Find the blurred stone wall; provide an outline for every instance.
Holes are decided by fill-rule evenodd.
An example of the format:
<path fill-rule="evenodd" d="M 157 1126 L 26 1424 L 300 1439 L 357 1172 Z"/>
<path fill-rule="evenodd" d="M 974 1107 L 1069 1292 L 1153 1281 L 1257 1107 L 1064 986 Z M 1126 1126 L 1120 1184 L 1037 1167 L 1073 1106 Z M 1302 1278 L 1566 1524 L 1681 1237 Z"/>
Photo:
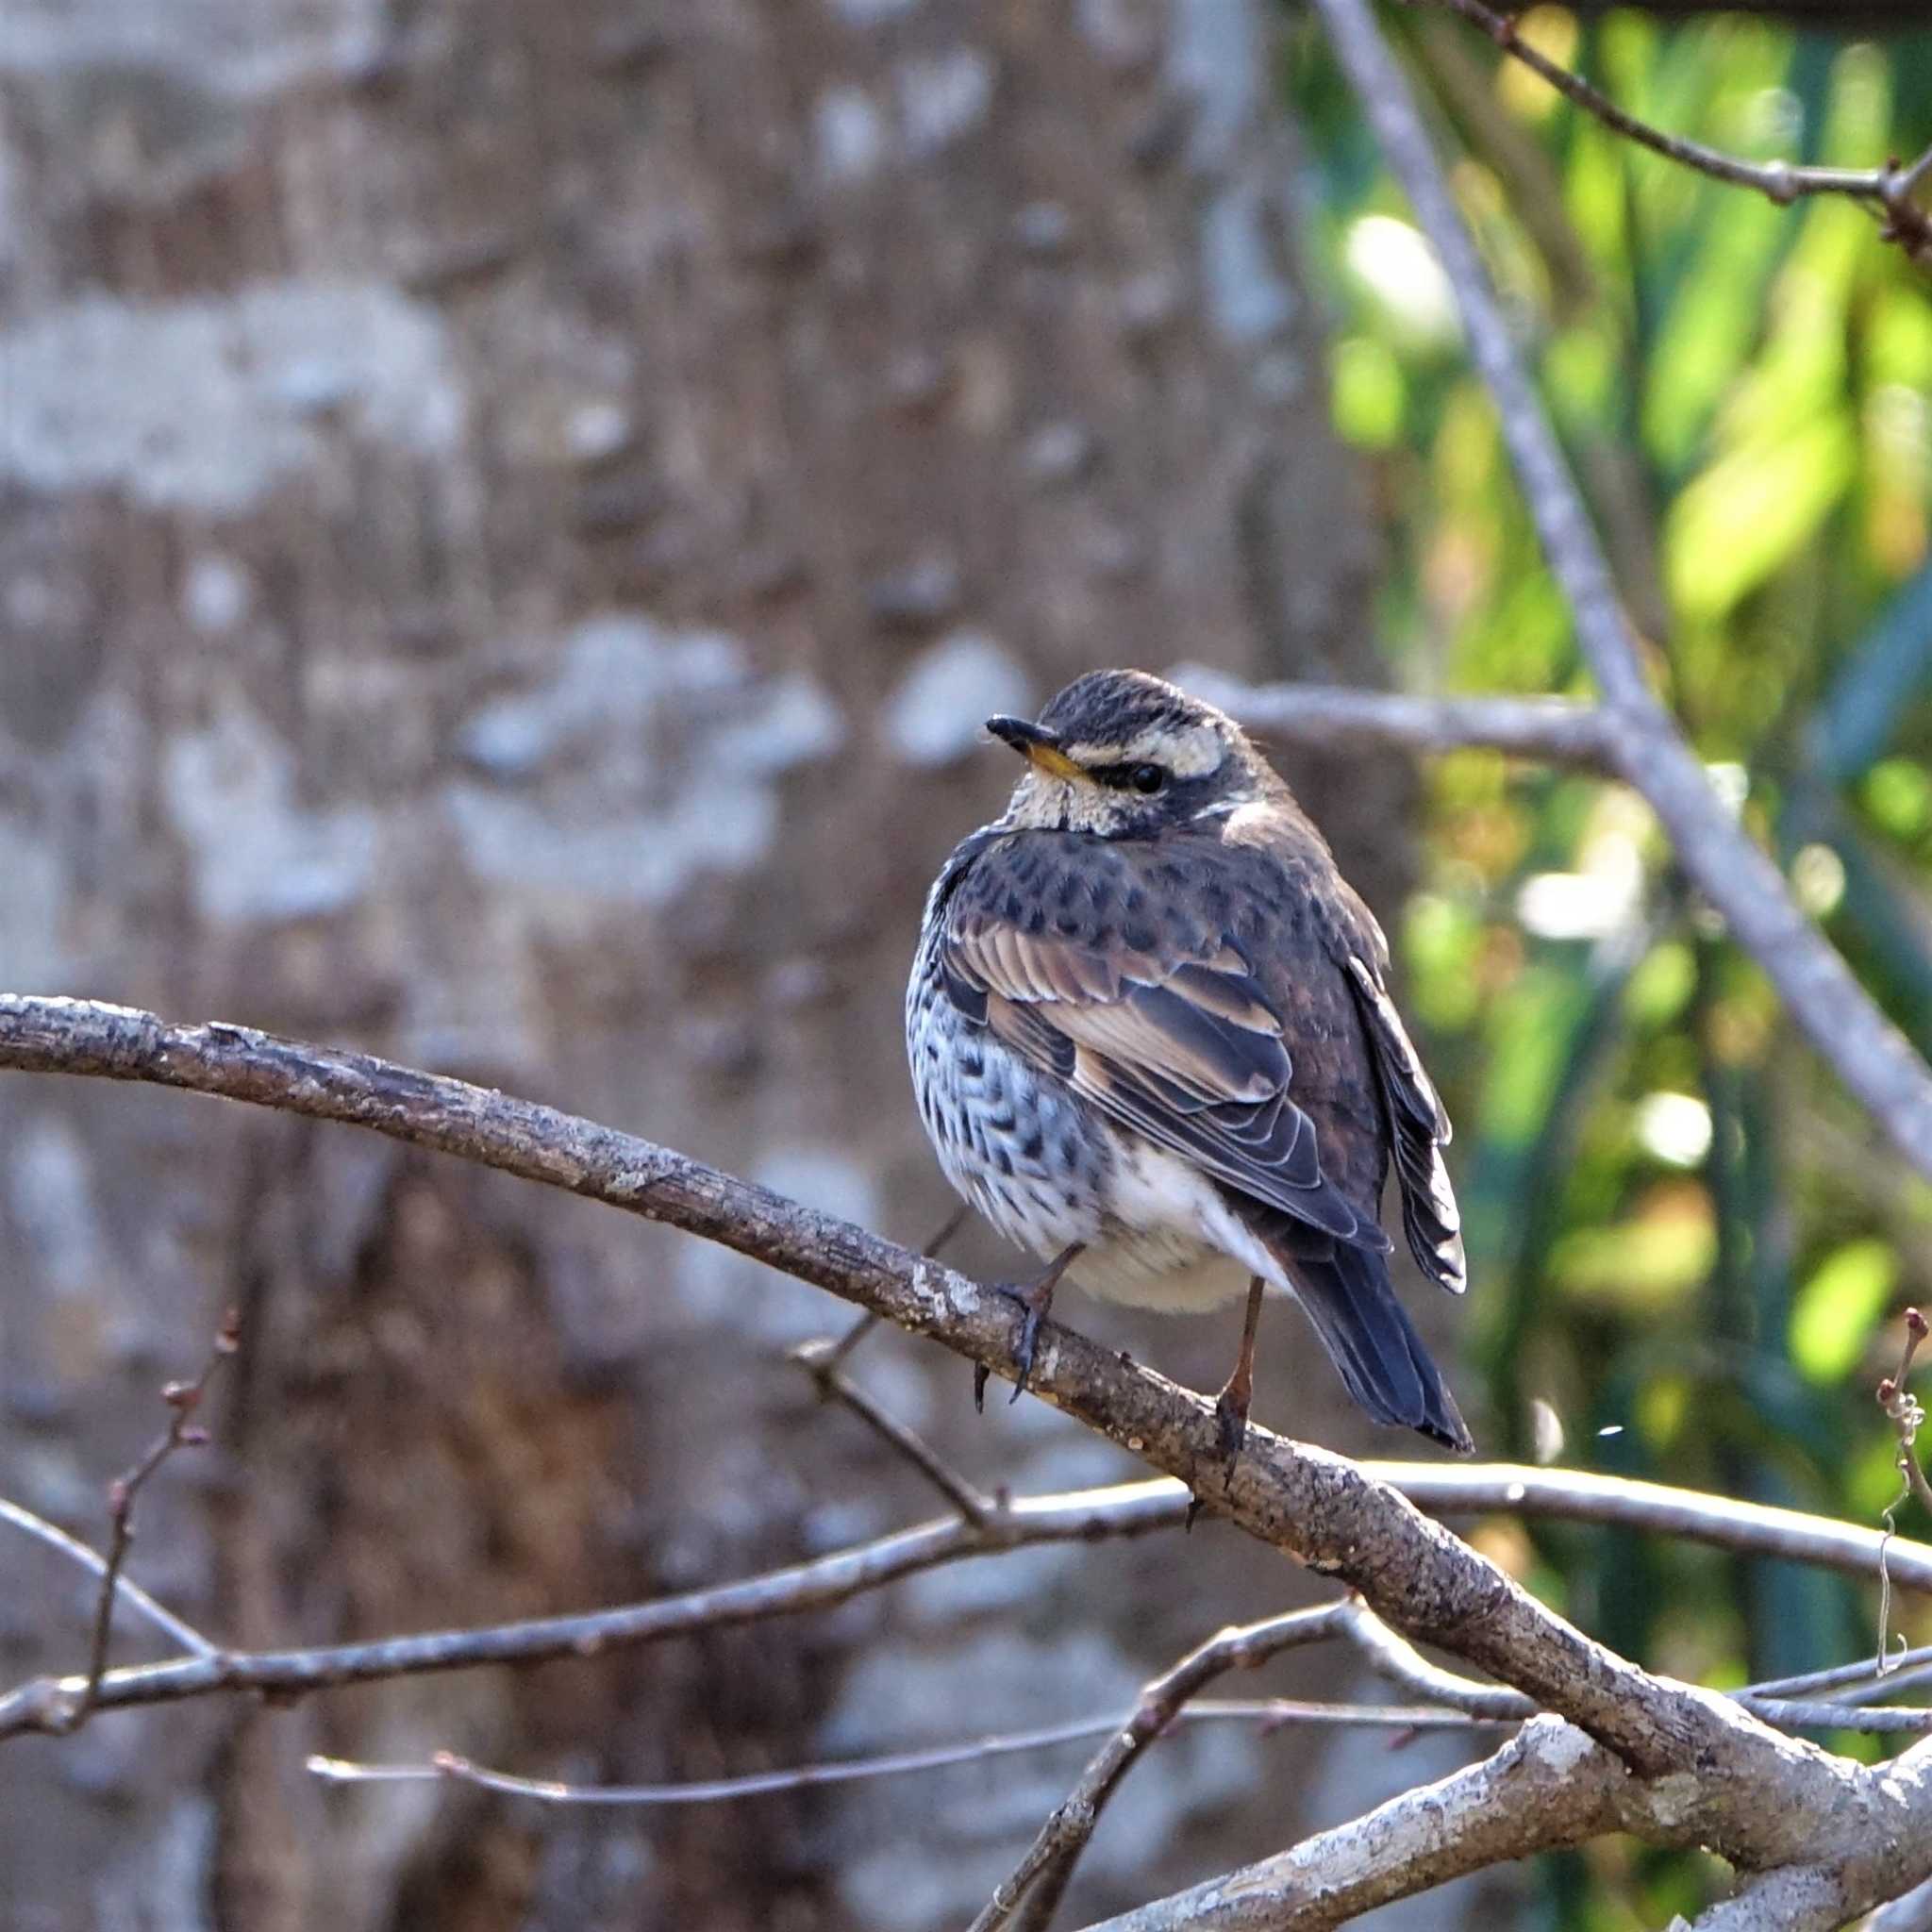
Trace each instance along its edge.
<path fill-rule="evenodd" d="M 915 1126 L 899 1045 L 900 993 L 924 883 L 1012 776 L 976 726 L 1101 662 L 1373 679 L 1370 532 L 1355 475 L 1326 431 L 1319 320 L 1291 252 L 1295 173 L 1261 0 L 10 0 L 0 37 L 0 980 L 341 1041 L 558 1101 L 916 1241 L 949 1205 Z M 783 1350 L 845 1311 L 725 1253 L 366 1138 L 160 1093 L 11 1077 L 0 1085 L 0 1491 L 97 1536 L 104 1483 L 158 1425 L 158 1381 L 192 1367 L 223 1306 L 242 1307 L 247 1341 L 216 1410 L 217 1449 L 175 1464 L 143 1505 L 135 1574 L 225 1641 L 291 1644 L 591 1607 L 744 1574 L 930 1514 L 932 1501 L 845 1417 L 818 1412 Z M 713 1775 L 1122 1706 L 1140 1679 L 1231 1616 L 1276 1607 L 1304 1585 L 1208 1524 L 1184 1544 L 1053 1551 L 930 1575 L 841 1612 L 528 1674 L 475 1673 L 334 1694 L 278 1711 L 230 1701 L 104 1718 L 73 1740 L 11 1745 L 0 1774 L 0 1920 L 23 1932 L 566 1927 L 922 1928 L 960 1924 L 1064 1788 L 1078 1752 L 882 1786 L 664 1813 L 556 1812 L 419 1787 L 337 1793 L 304 1774 L 307 1752 L 397 1758 L 446 1746 L 514 1769 L 625 1781 Z M 1211 1729 L 1166 1744 L 1102 1831 L 1068 1923 L 1266 1849 L 1427 1769 L 1412 1751 Z M 1054 1487 L 1131 1472 L 1035 1404 L 973 1415 L 965 1367 L 891 1337 L 857 1357 L 874 1385 L 987 1483 Z M 0 1564 L 0 1668 L 8 1679 L 79 1658 L 90 1592 L 48 1554 L 10 1538 Z M 1298 765 L 1294 775 L 1385 910 L 1400 887 L 1405 773 Z M 1345 1445 L 1368 1440 L 1289 1316 L 1270 1317 L 1257 1413 Z M 1064 1312 L 1200 1385 L 1224 1373 L 1236 1324 L 1140 1322 L 1074 1301 Z M 978 1235 L 958 1255 L 988 1272 L 1011 1263 Z"/>

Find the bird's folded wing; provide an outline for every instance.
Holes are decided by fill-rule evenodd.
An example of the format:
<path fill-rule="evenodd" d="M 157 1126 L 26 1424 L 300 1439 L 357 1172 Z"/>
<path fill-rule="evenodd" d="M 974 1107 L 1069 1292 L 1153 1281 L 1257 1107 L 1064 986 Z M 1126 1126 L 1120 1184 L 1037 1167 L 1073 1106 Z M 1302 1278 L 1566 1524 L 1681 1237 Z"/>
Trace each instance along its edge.
<path fill-rule="evenodd" d="M 1451 1123 L 1375 968 L 1353 952 L 1345 957 L 1392 1128 L 1395 1166 L 1403 1200 L 1405 1227 L 1412 1252 L 1425 1274 L 1451 1292 L 1461 1293 L 1468 1283 L 1457 1209 L 1441 1150 L 1450 1141 Z"/>
<path fill-rule="evenodd" d="M 1084 892 L 1068 892 L 1065 876 L 1007 866 L 997 846 L 983 856 L 948 908 L 941 962 L 955 1003 L 1031 1063 L 1061 1078 L 1115 1122 L 1188 1158 L 1220 1181 L 1343 1240 L 1384 1251 L 1391 1244 L 1372 1212 L 1350 1202 L 1324 1174 L 1314 1124 L 1291 1095 L 1293 1069 L 1281 1017 L 1234 941 L 1182 910 L 1163 918 L 1158 894 L 1136 887 L 1122 857 L 1096 857 Z M 1316 949 L 1309 967 L 1333 975 L 1335 963 Z"/>

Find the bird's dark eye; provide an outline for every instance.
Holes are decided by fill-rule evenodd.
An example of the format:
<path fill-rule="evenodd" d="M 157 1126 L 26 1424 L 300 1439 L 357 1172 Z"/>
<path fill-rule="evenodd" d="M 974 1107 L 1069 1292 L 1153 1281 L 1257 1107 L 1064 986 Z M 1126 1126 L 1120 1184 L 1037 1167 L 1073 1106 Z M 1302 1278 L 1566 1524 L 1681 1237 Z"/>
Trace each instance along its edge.
<path fill-rule="evenodd" d="M 1129 782 L 1135 791 L 1144 795 L 1158 793 L 1166 782 L 1166 771 L 1158 764 L 1149 762 L 1137 764 L 1130 770 Z"/>

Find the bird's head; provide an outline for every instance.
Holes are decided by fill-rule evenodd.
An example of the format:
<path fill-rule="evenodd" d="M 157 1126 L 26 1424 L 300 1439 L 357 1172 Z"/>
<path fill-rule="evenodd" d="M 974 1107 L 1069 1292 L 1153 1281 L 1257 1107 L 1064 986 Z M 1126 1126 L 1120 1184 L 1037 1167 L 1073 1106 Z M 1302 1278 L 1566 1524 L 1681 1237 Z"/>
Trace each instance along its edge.
<path fill-rule="evenodd" d="M 1280 782 L 1232 718 L 1160 679 L 1135 670 L 1106 670 L 1088 674 L 1059 691 L 1036 722 L 1000 715 L 986 721 L 989 731 L 1028 760 L 1006 814 L 1007 823 L 1020 826 L 1080 830 L 1106 837 L 1142 837 L 1191 820 L 1226 813 L 1280 791 Z"/>

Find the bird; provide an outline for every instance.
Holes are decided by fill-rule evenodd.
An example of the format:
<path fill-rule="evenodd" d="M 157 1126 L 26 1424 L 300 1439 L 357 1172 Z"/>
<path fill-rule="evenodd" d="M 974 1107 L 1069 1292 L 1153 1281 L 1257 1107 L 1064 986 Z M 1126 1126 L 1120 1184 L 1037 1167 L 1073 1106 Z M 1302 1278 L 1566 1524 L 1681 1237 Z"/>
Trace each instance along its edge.
<path fill-rule="evenodd" d="M 905 1003 L 907 1047 L 919 1114 L 947 1180 L 1004 1238 L 1045 1260 L 1037 1276 L 999 1287 L 1024 1308 L 1013 1399 L 1027 1386 L 1041 1322 L 1063 1277 L 1103 1301 L 1201 1313 L 1246 1297 L 1240 1354 L 1215 1406 L 1218 1441 L 1230 1476 L 1247 1434 L 1259 1311 L 1271 1288 L 1300 1305 L 1353 1400 L 1377 1423 L 1407 1427 L 1461 1455 L 1474 1446 L 1453 1395 L 1394 1291 L 1379 1207 L 1392 1165 L 1407 1244 L 1425 1278 L 1460 1295 L 1468 1272 L 1445 1157 L 1451 1123 L 1390 995 L 1387 940 L 1290 789 L 1234 719 L 1161 678 L 1131 669 L 1089 672 L 1057 694 L 1036 720 L 994 715 L 985 729 L 1025 761 L 1004 814 L 958 843 L 930 887 Z"/>

